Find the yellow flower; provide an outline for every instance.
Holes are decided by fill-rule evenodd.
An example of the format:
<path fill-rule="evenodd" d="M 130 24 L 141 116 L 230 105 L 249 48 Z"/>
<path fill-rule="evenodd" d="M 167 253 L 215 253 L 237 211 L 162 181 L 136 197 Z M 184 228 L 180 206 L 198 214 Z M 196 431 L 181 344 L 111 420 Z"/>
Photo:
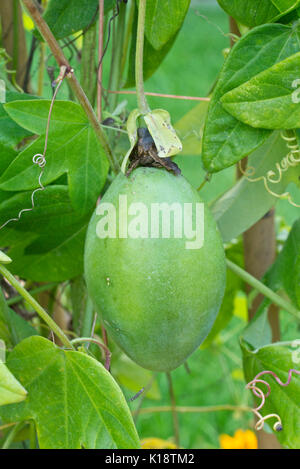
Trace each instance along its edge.
<path fill-rule="evenodd" d="M 221 434 L 219 438 L 220 442 L 221 449 L 258 449 L 257 437 L 253 431 L 249 430 L 243 431 L 245 430 L 238 429 L 232 438 L 230 435 L 225 434 Z"/>
<path fill-rule="evenodd" d="M 151 437 L 149 438 L 145 438 L 141 440 L 141 445 L 142 449 L 176 449 L 177 447 L 175 444 L 169 441 L 161 439 L 159 438 Z"/>
<path fill-rule="evenodd" d="M 23 20 L 24 28 L 28 31 L 32 31 L 30 30 L 34 29 L 34 24 L 30 16 L 23 12 Z"/>

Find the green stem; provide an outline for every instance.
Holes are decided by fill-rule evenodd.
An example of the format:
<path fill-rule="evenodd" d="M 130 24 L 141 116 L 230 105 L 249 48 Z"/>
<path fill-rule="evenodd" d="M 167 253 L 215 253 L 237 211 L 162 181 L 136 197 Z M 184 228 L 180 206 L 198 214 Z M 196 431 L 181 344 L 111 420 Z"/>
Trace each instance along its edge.
<path fill-rule="evenodd" d="M 285 300 L 268 287 L 261 282 L 243 269 L 226 258 L 227 267 L 239 276 L 239 277 L 266 297 L 270 299 L 270 301 L 291 314 L 300 319 L 300 311 L 296 308 L 289 302 Z"/>
<path fill-rule="evenodd" d="M 122 70 L 121 67 L 123 46 L 125 30 L 126 8 L 126 4 L 122 2 L 119 7 L 119 12 L 118 19 L 117 28 L 114 35 L 114 49 L 112 55 L 111 74 L 109 84 L 109 90 L 118 90 L 119 88 L 122 77 L 121 74 Z M 111 110 L 114 110 L 117 104 L 118 96 L 117 94 L 113 94 L 110 98 L 110 106 Z"/>
<path fill-rule="evenodd" d="M 12 65 L 13 69 L 17 71 L 18 69 L 18 56 L 19 36 L 19 32 L 18 27 L 19 29 L 18 16 L 18 9 L 19 5 L 18 4 L 18 0 L 13 0 L 13 50 Z"/>
<path fill-rule="evenodd" d="M 114 173 L 118 173 L 119 169 L 119 164 L 112 152 L 106 135 L 102 129 L 92 106 L 75 76 L 74 72 L 72 72 L 67 75 L 72 90 L 87 116 L 105 152 Z M 60 67 L 64 65 L 66 66 L 68 70 L 72 70 L 71 67 L 61 49 L 58 43 L 47 24 L 43 18 L 32 0 L 22 0 L 27 10 L 39 31 L 47 43 L 55 59 Z"/>
<path fill-rule="evenodd" d="M 136 49 L 135 72 L 137 94 L 138 108 L 142 114 L 146 114 L 150 110 L 147 102 L 144 89 L 143 74 L 143 65 L 144 43 L 145 17 L 146 15 L 146 0 L 139 0 L 138 23 L 137 32 Z"/>
<path fill-rule="evenodd" d="M 175 440 L 175 443 L 178 448 L 180 447 L 180 440 L 179 425 L 177 412 L 176 407 L 176 400 L 173 385 L 171 374 L 172 373 L 168 372 L 166 374 L 168 382 L 170 398 L 171 402 L 171 408 L 173 420 L 173 424 Z"/>
<path fill-rule="evenodd" d="M 8 435 L 2 447 L 2 449 L 9 449 L 9 448 L 13 442 L 14 439 L 19 432 L 25 425 L 25 423 L 23 422 L 18 422 L 13 428 Z"/>
<path fill-rule="evenodd" d="M 55 322 L 42 307 L 30 294 L 4 266 L 0 263 L 0 272 L 8 281 L 20 294 L 33 308 L 36 312 L 45 322 L 61 341 L 67 348 L 74 349 L 73 345 L 71 343 L 65 334 Z"/>
<path fill-rule="evenodd" d="M 176 406 L 175 408 L 176 412 L 181 413 L 207 413 L 223 411 L 230 411 L 251 412 L 252 410 L 250 407 L 244 406 L 229 405 L 225 404 L 226 405 L 206 406 L 201 407 L 193 406 Z M 145 414 L 165 412 L 171 412 L 175 409 L 171 406 L 160 406 L 158 407 L 147 407 L 140 410 L 140 414 Z"/>

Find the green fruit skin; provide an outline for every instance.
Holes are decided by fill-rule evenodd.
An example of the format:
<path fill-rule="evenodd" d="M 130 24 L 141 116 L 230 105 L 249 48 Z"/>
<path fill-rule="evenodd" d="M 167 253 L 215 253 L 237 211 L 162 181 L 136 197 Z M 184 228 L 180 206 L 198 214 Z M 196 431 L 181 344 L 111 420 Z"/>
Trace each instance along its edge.
<path fill-rule="evenodd" d="M 85 275 L 89 293 L 109 333 L 115 341 L 133 361 L 145 368 L 158 371 L 169 371 L 181 365 L 194 350 L 200 345 L 210 331 L 219 309 L 224 295 L 226 271 L 224 251 L 220 235 L 209 210 L 205 205 L 204 218 L 204 246 L 200 249 L 185 249 L 186 238 L 161 238 L 153 239 L 111 238 L 99 239 L 96 234 L 97 223 L 101 217 L 95 212 L 91 219 L 87 234 L 85 250 Z M 117 228 L 118 226 L 118 206 L 119 194 L 127 195 L 128 207 L 131 202 L 142 202 L 150 209 L 150 203 L 189 203 L 202 202 L 198 194 L 182 176 L 176 176 L 162 169 L 141 167 L 137 169 L 127 178 L 121 173 L 115 179 L 101 201 L 113 203 L 117 208 Z"/>

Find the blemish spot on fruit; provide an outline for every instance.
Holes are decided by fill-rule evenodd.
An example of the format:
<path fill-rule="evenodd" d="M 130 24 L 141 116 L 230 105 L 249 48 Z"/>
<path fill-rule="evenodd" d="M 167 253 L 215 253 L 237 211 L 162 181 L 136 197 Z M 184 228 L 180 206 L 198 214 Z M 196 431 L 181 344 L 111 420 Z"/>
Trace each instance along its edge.
<path fill-rule="evenodd" d="M 111 284 L 111 279 L 108 277 L 106 277 L 106 282 L 107 286 L 110 286 Z"/>

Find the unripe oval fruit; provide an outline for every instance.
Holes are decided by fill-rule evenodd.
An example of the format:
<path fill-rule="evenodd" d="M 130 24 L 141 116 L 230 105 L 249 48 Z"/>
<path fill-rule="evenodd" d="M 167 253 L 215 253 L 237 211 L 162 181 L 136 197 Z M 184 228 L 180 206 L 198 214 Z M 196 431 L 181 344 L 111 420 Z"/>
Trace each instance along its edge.
<path fill-rule="evenodd" d="M 158 371 L 167 371 L 178 367 L 201 343 L 210 331 L 221 304 L 225 287 L 225 256 L 219 232 L 208 208 L 204 205 L 204 245 L 199 249 L 187 249 L 185 237 L 174 237 L 174 218 L 171 217 L 170 238 L 151 237 L 151 212 L 153 204 L 164 203 L 170 204 L 177 203 L 184 209 L 184 204 L 193 204 L 193 210 L 190 214 L 195 228 L 196 211 L 195 207 L 202 202 L 198 194 L 182 176 L 176 176 L 163 169 L 141 167 L 137 169 L 127 178 L 122 173 L 117 176 L 104 196 L 91 219 L 87 234 L 85 253 L 85 274 L 89 293 L 111 336 L 130 358 L 143 367 Z M 127 208 L 133 210 L 131 203 L 143 203 L 135 207 L 141 210 L 149 209 L 148 238 L 119 237 L 119 217 L 128 215 L 127 209 L 119 203 L 119 195 L 126 196 Z M 97 215 L 100 205 L 108 202 L 116 208 L 116 237 L 99 238 L 99 220 L 103 228 L 104 216 Z M 128 216 L 128 225 L 129 233 L 133 232 L 131 223 L 136 217 Z M 185 213 L 183 221 L 184 227 L 189 221 Z"/>

